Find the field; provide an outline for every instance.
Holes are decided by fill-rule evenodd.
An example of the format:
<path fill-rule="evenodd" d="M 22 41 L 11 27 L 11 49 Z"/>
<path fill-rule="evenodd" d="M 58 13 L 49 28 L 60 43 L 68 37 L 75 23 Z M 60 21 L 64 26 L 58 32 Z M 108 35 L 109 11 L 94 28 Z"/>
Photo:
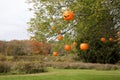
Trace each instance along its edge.
<path fill-rule="evenodd" d="M 35 74 L 31 74 L 19 75 L 2 75 L 0 76 L 0 80 L 120 80 L 120 70 L 109 70 L 111 71 L 103 70 L 97 70 L 81 69 L 56 69 L 50 68 L 49 67 L 48 72 Z"/>

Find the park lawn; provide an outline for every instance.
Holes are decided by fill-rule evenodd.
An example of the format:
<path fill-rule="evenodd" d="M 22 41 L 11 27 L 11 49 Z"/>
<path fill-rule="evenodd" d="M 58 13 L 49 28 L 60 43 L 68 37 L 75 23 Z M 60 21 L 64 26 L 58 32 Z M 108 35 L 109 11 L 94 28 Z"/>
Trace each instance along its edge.
<path fill-rule="evenodd" d="M 103 71 L 101 70 L 95 70 L 79 69 L 50 69 L 49 72 L 34 74 L 18 75 L 2 75 L 0 76 L 0 80 L 120 80 L 120 70 Z"/>

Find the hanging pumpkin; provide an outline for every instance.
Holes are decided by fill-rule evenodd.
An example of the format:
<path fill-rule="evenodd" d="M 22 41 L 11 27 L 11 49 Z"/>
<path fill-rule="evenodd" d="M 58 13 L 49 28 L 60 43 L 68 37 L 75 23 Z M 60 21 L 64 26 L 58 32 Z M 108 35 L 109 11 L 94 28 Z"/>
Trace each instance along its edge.
<path fill-rule="evenodd" d="M 83 50 L 88 50 L 89 46 L 87 43 L 81 43 L 80 45 L 80 49 Z"/>
<path fill-rule="evenodd" d="M 69 45 L 65 45 L 64 48 L 66 51 L 70 51 L 71 50 L 71 46 Z"/>
<path fill-rule="evenodd" d="M 103 36 L 100 40 L 101 42 L 105 42 L 106 40 Z"/>
<path fill-rule="evenodd" d="M 61 35 L 60 34 L 57 38 L 59 41 L 63 39 L 63 36 Z"/>
<path fill-rule="evenodd" d="M 63 19 L 66 20 L 72 20 L 74 18 L 74 14 L 73 11 L 65 11 L 63 14 Z"/>
<path fill-rule="evenodd" d="M 109 41 L 112 42 L 113 40 L 113 38 L 109 38 Z"/>
<path fill-rule="evenodd" d="M 55 30 L 56 28 L 57 27 L 53 26 L 52 25 L 51 30 Z"/>
<path fill-rule="evenodd" d="M 53 52 L 53 56 L 58 56 L 58 52 Z"/>
<path fill-rule="evenodd" d="M 73 46 L 76 47 L 77 45 L 77 43 L 75 42 L 73 42 Z"/>

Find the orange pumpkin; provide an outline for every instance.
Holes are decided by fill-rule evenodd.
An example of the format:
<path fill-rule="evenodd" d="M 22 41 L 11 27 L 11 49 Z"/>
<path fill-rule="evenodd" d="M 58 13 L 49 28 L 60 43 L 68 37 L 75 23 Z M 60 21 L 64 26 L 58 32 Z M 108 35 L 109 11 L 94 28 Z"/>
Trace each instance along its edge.
<path fill-rule="evenodd" d="M 73 42 L 73 46 L 76 47 L 77 45 L 77 43 L 75 42 Z"/>
<path fill-rule="evenodd" d="M 106 40 L 103 36 L 100 40 L 101 42 L 105 42 Z"/>
<path fill-rule="evenodd" d="M 112 42 L 113 40 L 113 38 L 109 38 L 109 41 Z"/>
<path fill-rule="evenodd" d="M 53 52 L 53 56 L 58 56 L 58 52 Z"/>
<path fill-rule="evenodd" d="M 63 14 L 63 19 L 66 20 L 72 20 L 74 18 L 74 14 L 73 11 L 65 11 Z"/>
<path fill-rule="evenodd" d="M 81 43 L 80 45 L 80 49 L 83 50 L 88 50 L 89 46 L 87 43 Z"/>
<path fill-rule="evenodd" d="M 65 45 L 64 48 L 66 51 L 70 51 L 71 50 L 71 46 L 69 45 Z"/>
<path fill-rule="evenodd" d="M 61 36 L 60 34 L 57 38 L 58 40 L 62 40 L 63 38 L 62 34 Z"/>

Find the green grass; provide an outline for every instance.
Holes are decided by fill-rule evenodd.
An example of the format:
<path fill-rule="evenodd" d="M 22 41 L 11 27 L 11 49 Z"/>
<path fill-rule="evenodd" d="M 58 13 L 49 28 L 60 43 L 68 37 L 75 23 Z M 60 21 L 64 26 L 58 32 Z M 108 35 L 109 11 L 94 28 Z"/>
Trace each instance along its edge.
<path fill-rule="evenodd" d="M 95 70 L 91 70 L 81 69 L 50 69 L 49 72 L 36 74 L 32 74 L 20 75 L 2 75 L 0 76 L 0 80 L 120 80 L 120 70 L 106 71 L 97 70 L 99 71 Z"/>

